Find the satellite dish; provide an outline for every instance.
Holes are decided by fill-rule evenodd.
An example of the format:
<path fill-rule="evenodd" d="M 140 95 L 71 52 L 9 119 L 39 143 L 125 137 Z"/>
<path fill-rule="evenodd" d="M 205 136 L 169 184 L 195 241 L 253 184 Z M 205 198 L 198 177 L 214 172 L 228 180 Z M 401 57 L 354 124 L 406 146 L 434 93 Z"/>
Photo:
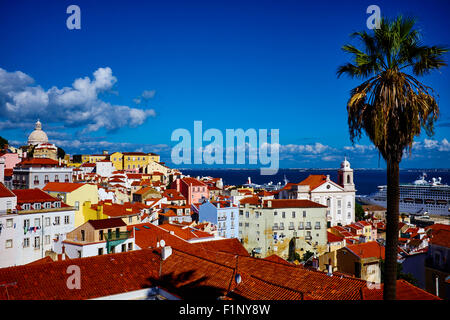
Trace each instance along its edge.
<path fill-rule="evenodd" d="M 240 274 L 236 274 L 235 279 L 236 283 L 239 284 L 240 283 L 242 279 Z"/>
<path fill-rule="evenodd" d="M 165 241 L 163 240 L 160 241 L 160 246 L 163 247 L 165 246 Z"/>

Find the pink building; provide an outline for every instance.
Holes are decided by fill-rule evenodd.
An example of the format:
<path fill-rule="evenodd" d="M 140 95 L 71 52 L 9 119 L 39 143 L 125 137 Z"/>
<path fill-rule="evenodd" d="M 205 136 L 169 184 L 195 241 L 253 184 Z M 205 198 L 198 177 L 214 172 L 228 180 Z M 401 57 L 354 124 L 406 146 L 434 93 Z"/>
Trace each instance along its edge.
<path fill-rule="evenodd" d="M 21 159 L 17 153 L 0 153 L 0 157 L 4 159 L 5 161 L 5 169 L 13 169 L 17 163 L 18 163 L 22 160 Z"/>
<path fill-rule="evenodd" d="M 189 177 L 185 177 L 180 179 L 175 180 L 172 184 L 172 188 L 175 189 L 183 195 L 186 199 L 188 204 L 197 203 L 202 199 L 209 199 L 209 190 L 207 185 L 197 179 Z"/>

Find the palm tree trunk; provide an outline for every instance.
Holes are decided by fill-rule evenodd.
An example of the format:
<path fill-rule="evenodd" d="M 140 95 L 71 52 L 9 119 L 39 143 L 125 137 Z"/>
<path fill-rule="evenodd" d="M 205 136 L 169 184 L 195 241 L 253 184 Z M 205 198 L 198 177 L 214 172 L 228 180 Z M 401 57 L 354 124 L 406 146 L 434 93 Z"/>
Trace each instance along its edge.
<path fill-rule="evenodd" d="M 399 216 L 399 162 L 391 159 L 387 161 L 387 205 L 386 228 L 386 239 L 384 273 L 384 300 L 396 300 L 397 261 L 397 257 Z"/>

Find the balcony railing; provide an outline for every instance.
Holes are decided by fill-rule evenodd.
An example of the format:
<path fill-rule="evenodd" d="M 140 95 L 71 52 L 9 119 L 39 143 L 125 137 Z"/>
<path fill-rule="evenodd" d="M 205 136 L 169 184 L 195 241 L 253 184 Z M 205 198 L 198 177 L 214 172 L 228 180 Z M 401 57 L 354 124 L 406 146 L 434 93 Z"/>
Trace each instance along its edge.
<path fill-rule="evenodd" d="M 305 236 L 305 240 L 312 240 L 312 236 Z"/>
<path fill-rule="evenodd" d="M 273 225 L 272 230 L 279 230 L 279 227 L 278 226 L 274 226 Z"/>
<path fill-rule="evenodd" d="M 313 228 L 311 226 L 307 226 L 306 225 L 305 230 L 310 230 Z"/>
<path fill-rule="evenodd" d="M 129 238 L 131 234 L 131 231 L 122 231 L 118 232 L 114 231 L 115 232 L 108 233 L 104 233 L 104 236 L 105 240 L 110 241 L 121 240 L 125 240 Z"/>
<path fill-rule="evenodd" d="M 294 226 L 289 226 L 288 229 L 290 230 L 294 230 L 295 229 Z"/>
<path fill-rule="evenodd" d="M 320 226 L 315 226 L 315 228 L 313 229 L 320 230 L 321 229 Z"/>
<path fill-rule="evenodd" d="M 39 180 L 34 180 L 34 185 L 39 185 Z"/>

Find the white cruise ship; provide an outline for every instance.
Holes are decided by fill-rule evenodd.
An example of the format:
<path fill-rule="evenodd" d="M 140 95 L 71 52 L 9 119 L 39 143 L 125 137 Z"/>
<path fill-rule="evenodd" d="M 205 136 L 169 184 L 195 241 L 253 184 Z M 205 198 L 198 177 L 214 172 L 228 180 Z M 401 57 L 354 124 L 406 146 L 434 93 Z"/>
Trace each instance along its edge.
<path fill-rule="evenodd" d="M 407 213 L 420 215 L 424 214 L 443 215 L 447 216 L 450 215 L 450 186 L 442 183 L 441 178 L 434 178 L 430 181 L 426 181 L 426 174 L 424 173 L 419 179 L 409 184 L 400 184 L 400 194 L 399 211 Z M 374 204 L 386 207 L 386 197 L 387 185 L 378 186 L 378 191 L 368 196 L 361 196 L 356 198 L 361 202 L 368 204 Z"/>

